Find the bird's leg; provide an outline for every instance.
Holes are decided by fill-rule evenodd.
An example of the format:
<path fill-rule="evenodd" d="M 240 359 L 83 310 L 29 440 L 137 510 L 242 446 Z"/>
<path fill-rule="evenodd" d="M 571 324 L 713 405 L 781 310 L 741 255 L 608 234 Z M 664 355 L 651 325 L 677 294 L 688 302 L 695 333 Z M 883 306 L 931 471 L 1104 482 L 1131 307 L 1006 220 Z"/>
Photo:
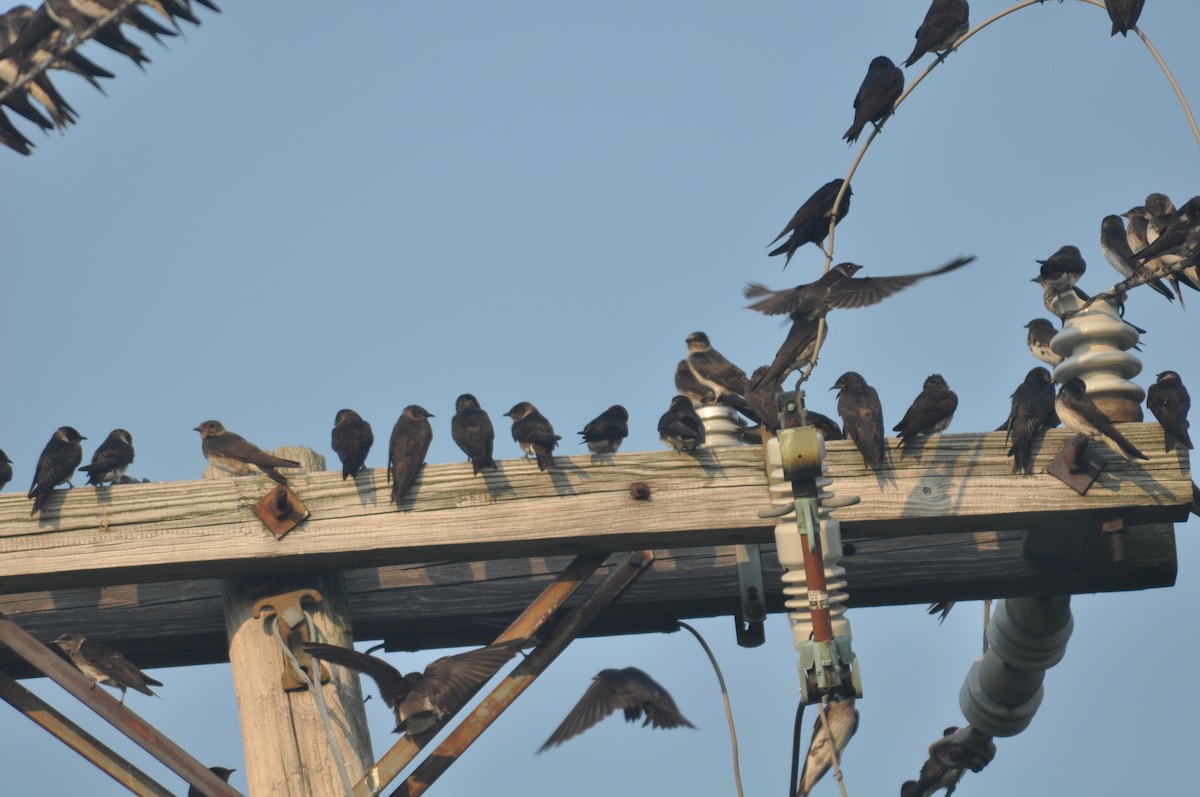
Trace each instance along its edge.
<path fill-rule="evenodd" d="M 121 687 L 121 695 L 119 703 L 121 705 L 123 705 L 124 699 L 126 695 L 126 691 L 127 691 L 125 687 Z"/>

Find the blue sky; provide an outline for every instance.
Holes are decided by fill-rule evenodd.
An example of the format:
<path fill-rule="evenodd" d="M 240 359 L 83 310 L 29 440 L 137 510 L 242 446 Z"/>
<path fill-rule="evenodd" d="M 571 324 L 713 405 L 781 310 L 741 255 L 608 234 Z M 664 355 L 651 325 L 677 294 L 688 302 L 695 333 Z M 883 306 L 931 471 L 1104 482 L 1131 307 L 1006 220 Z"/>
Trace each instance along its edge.
<path fill-rule="evenodd" d="M 353 406 L 384 436 L 405 404 L 421 403 L 436 415 L 430 463 L 461 459 L 448 434 L 455 396 L 472 391 L 498 422 L 497 456 L 519 456 L 500 414 L 521 399 L 536 403 L 577 454 L 574 431 L 615 401 L 631 411 L 630 451 L 660 448 L 654 425 L 673 394 L 672 376 L 688 333 L 702 328 L 722 352 L 749 370 L 772 357 L 785 330 L 742 307 L 741 286 L 752 279 L 778 288 L 814 279 L 822 263 L 810 246 L 784 272 L 765 246 L 814 188 L 846 173 L 856 152 L 839 138 L 852 120 L 851 101 L 874 55 L 904 59 L 928 4 L 919 2 L 399 3 L 364 2 L 343 6 L 229 0 L 167 51 L 150 42 L 147 72 L 91 43 L 83 51 L 118 74 L 104 97 L 69 74 L 55 80 L 83 119 L 64 136 L 39 137 L 33 158 L 1 152 L 5 382 L 0 394 L 0 445 L 16 463 L 10 492 L 27 488 L 36 456 L 55 427 L 70 423 L 87 436 L 86 457 L 114 426 L 131 430 L 138 453 L 133 473 L 159 481 L 197 478 L 205 465 L 194 426 L 211 417 L 264 446 L 307 445 L 326 453 L 334 413 Z M 837 231 L 837 259 L 863 264 L 865 274 L 911 273 L 969 253 L 977 263 L 869 309 L 839 313 L 809 391 L 813 408 L 832 412 L 830 386 L 843 370 L 859 370 L 881 393 L 890 429 L 932 371 L 942 373 L 961 398 L 950 432 L 991 430 L 1007 415 L 1010 393 L 1032 365 L 1021 325 L 1044 314 L 1033 261 L 1074 242 L 1091 266 L 1080 286 L 1096 292 L 1115 280 L 1098 249 L 1098 221 L 1162 190 L 1180 202 L 1196 192 L 1200 150 L 1168 85 L 1140 41 L 1110 37 L 1107 15 L 1081 2 L 1027 8 L 978 35 L 917 89 L 872 146 L 854 181 L 854 210 Z M 702 650 L 687 634 L 578 641 L 443 780 L 446 793 L 612 794 L 733 793 L 721 697 Z M 1064 661 L 1047 675 L 1044 705 L 1025 734 L 999 741 L 996 762 L 960 787 L 967 795 L 1176 793 L 1189 768 L 1200 689 L 1186 664 L 1197 656 L 1194 521 L 1177 527 L 1181 575 L 1175 589 L 1075 598 L 1075 632 Z M 979 647 L 979 604 L 960 605 L 941 628 L 916 606 L 850 612 L 865 683 L 861 727 L 844 761 L 849 794 L 895 793 L 944 726 L 961 722 L 957 691 Z M 737 649 L 728 618 L 701 622 L 730 683 L 748 795 L 784 792 L 796 689 L 795 658 L 784 618 L 772 616 L 764 648 Z M 132 707 L 202 760 L 244 768 L 227 665 L 157 671 L 163 701 L 130 697 Z M 663 681 L 698 731 L 651 732 L 612 720 L 555 751 L 533 754 L 601 667 L 640 666 Z M 121 794 L 110 781 L 12 711 L 0 711 L 11 793 L 40 794 L 51 771 L 57 793 Z M 1140 385 L 1168 367 L 1200 386 L 1194 346 L 1196 319 L 1144 289 L 1129 299 L 1128 318 L 1147 329 Z M 1152 1 L 1141 21 L 1194 102 L 1200 105 L 1199 7 Z M 390 722 L 375 700 L 367 706 L 377 750 L 391 745 Z M 28 682 L 81 721 L 89 719 L 49 683 Z M 416 669 L 443 652 L 392 656 L 401 669 Z M 264 377 L 262 360 L 288 362 L 290 378 Z M 974 22 L 1004 6 L 976 1 Z M 386 464 L 381 443 L 367 465 Z M 150 772 L 166 772 L 130 751 Z M 816 794 L 837 794 L 832 778 Z"/>

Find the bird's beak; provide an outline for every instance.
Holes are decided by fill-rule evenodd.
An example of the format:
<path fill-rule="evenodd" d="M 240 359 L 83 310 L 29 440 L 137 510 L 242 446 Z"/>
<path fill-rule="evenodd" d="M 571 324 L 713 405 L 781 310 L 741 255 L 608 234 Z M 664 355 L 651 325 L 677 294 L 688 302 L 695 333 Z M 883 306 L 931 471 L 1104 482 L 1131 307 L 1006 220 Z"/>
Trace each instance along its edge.
<path fill-rule="evenodd" d="M 1035 282 L 1038 282 L 1039 278 L 1033 278 L 1029 281 Z"/>
<path fill-rule="evenodd" d="M 198 426 L 199 427 L 194 427 L 194 429 L 193 430 L 198 432 L 200 431 L 200 427 Z"/>

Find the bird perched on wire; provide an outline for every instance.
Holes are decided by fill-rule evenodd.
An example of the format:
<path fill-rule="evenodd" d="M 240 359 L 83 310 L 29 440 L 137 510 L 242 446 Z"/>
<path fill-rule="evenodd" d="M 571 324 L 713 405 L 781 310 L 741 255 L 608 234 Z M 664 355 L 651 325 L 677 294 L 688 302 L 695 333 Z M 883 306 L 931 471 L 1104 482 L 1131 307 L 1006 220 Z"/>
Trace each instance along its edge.
<path fill-rule="evenodd" d="M 282 485 L 287 485 L 287 479 L 275 469 L 283 467 L 302 467 L 299 462 L 278 457 L 263 450 L 239 435 L 226 430 L 221 422 L 209 419 L 193 429 L 201 434 L 203 454 L 212 466 L 235 476 L 245 475 L 260 472 Z"/>
<path fill-rule="evenodd" d="M 538 751 L 539 753 L 560 744 L 592 727 L 618 710 L 623 710 L 626 721 L 635 722 L 645 716 L 642 725 L 658 728 L 696 727 L 682 715 L 670 694 L 656 681 L 643 671 L 634 666 L 618 669 L 604 669 L 597 674 L 582 697 Z"/>
<path fill-rule="evenodd" d="M 793 324 L 770 366 L 757 380 L 749 380 L 748 391 L 756 390 L 763 382 L 779 384 L 791 371 L 800 369 L 810 362 L 818 342 L 819 322 L 834 308 L 855 308 L 873 305 L 922 279 L 950 272 L 972 262 L 976 258 L 970 256 L 957 258 L 934 270 L 914 274 L 877 277 L 854 277 L 863 266 L 849 262 L 838 264 L 813 282 L 778 291 L 770 289 L 760 283 L 748 283 L 744 290 L 745 299 L 758 299 L 747 307 L 767 315 L 789 314 Z"/>
<path fill-rule="evenodd" d="M 1014 458 L 1012 473 L 1022 472 L 1028 475 L 1032 475 L 1032 440 L 1040 431 L 1058 426 L 1059 421 L 1055 411 L 1055 393 L 1051 373 L 1045 368 L 1040 366 L 1031 369 L 1011 396 L 1011 410 L 1004 427 L 1007 431 L 1006 442 L 1011 440 L 1011 445 L 1007 455 Z"/>
<path fill-rule="evenodd" d="M 94 453 L 89 465 L 78 468 L 78 471 L 88 473 L 87 485 L 100 485 L 106 482 L 113 484 L 120 482 L 128 466 L 133 462 L 135 454 L 130 433 L 123 429 L 114 429 L 100 445 Z"/>
<path fill-rule="evenodd" d="M 323 643 L 303 643 L 304 650 L 324 661 L 341 665 L 369 676 L 377 685 L 384 703 L 395 712 L 396 722 L 394 732 L 412 735 L 423 733 L 439 725 L 450 715 L 459 710 L 477 688 L 489 679 L 524 646 L 524 640 L 512 640 L 436 659 L 421 672 L 402 673 L 383 659 L 347 648 Z"/>
<path fill-rule="evenodd" d="M 1123 37 L 1127 36 L 1127 32 L 1133 29 L 1136 25 L 1144 6 L 1144 0 L 1105 0 L 1104 4 L 1112 22 L 1113 27 L 1110 37 L 1120 33 Z"/>
<path fill-rule="evenodd" d="M 49 114 L 54 126 L 61 131 L 76 120 L 75 111 L 61 95 L 51 81 L 48 73 L 42 72 L 14 93 L 34 98 Z M 25 75 L 18 57 L 10 56 L 0 59 L 0 85 L 11 85 L 16 83 Z M 0 49 L 4 49 L 17 40 L 22 24 L 7 12 L 0 16 Z"/>
<path fill-rule="evenodd" d="M 1101 251 L 1107 262 L 1126 279 L 1136 276 L 1144 277 L 1145 283 L 1170 301 L 1174 301 L 1174 296 L 1164 283 L 1157 277 L 1148 265 L 1134 260 L 1128 234 L 1120 216 L 1108 215 L 1102 220 L 1100 238 Z"/>
<path fill-rule="evenodd" d="M 592 454 L 616 454 L 623 440 L 629 435 L 628 420 L 628 411 L 622 405 L 613 405 L 586 424 L 580 434 Z"/>
<path fill-rule="evenodd" d="M 497 466 L 493 457 L 494 439 L 494 428 L 488 414 L 473 394 L 462 394 L 456 399 L 454 415 L 451 422 L 452 438 L 458 446 L 468 457 L 472 465 L 474 476 L 484 469 L 496 470 Z"/>
<path fill-rule="evenodd" d="M 839 761 L 845 748 L 857 729 L 859 721 L 859 713 L 852 698 L 829 703 L 825 711 L 829 727 L 832 732 L 832 740 L 820 715 L 818 715 L 800 778 L 798 797 L 808 797 L 815 785 L 832 766 L 836 755 Z"/>
<path fill-rule="evenodd" d="M 954 47 L 955 42 L 969 31 L 969 6 L 967 0 L 933 0 L 922 23 L 915 34 L 916 43 L 912 52 L 904 64 L 905 67 L 913 66 L 923 55 L 936 51 L 938 62 L 942 61 Z"/>
<path fill-rule="evenodd" d="M 551 423 L 530 402 L 519 402 L 504 415 L 512 419 L 512 437 L 519 444 L 526 456 L 535 456 L 540 471 L 555 470 L 553 451 L 561 437 L 555 434 Z"/>
<path fill-rule="evenodd" d="M 1191 450 L 1193 446 L 1189 433 L 1189 422 L 1186 417 L 1190 409 L 1190 396 L 1178 373 L 1170 370 L 1157 374 L 1155 385 L 1150 386 L 1147 392 L 1146 404 L 1163 429 L 1164 435 L 1165 451 L 1169 453 L 1178 446 Z"/>
<path fill-rule="evenodd" d="M 677 451 L 692 450 L 703 447 L 705 440 L 705 429 L 702 421 L 688 398 L 682 395 L 677 395 L 672 399 L 669 409 L 661 416 L 657 427 L 662 442 Z"/>
<path fill-rule="evenodd" d="M 1134 252 L 1133 260 L 1143 263 L 1155 258 L 1161 258 L 1167 267 L 1173 267 L 1185 260 L 1196 257 L 1200 252 L 1196 251 L 1200 244 L 1200 196 L 1194 196 L 1174 213 L 1167 213 L 1152 217 L 1148 223 L 1147 232 L 1148 246 Z"/>
<path fill-rule="evenodd" d="M 853 441 L 863 457 L 865 464 L 872 469 L 883 468 L 885 446 L 882 408 L 877 391 L 857 372 L 850 371 L 843 374 L 830 389 L 839 390 L 837 408 L 838 413 L 842 420 L 845 436 Z"/>
<path fill-rule="evenodd" d="M 1129 463 L 1136 459 L 1150 459 L 1141 452 L 1120 433 L 1112 422 L 1087 395 L 1085 382 L 1076 376 L 1063 383 L 1055 400 L 1055 411 L 1064 426 L 1092 439 L 1098 439 Z"/>
<path fill-rule="evenodd" d="M 147 675 L 135 666 L 120 652 L 105 644 L 93 641 L 80 634 L 63 634 L 52 642 L 65 653 L 78 670 L 97 683 L 118 688 L 121 692 L 120 702 L 123 703 L 128 688 L 149 696 L 156 696 L 149 686 L 163 686 L 163 684 Z"/>
<path fill-rule="evenodd" d="M 904 74 L 887 56 L 877 56 L 871 61 L 866 75 L 856 95 L 853 105 L 855 112 L 854 121 L 843 137 L 848 142 L 853 143 L 857 140 L 866 124 L 871 122 L 879 132 L 883 123 L 892 112 L 895 104 L 903 92 L 904 86 Z"/>
<path fill-rule="evenodd" d="M 1057 366 L 1064 358 L 1060 355 L 1055 353 L 1050 346 L 1050 342 L 1056 335 L 1058 331 L 1051 320 L 1043 318 L 1038 318 L 1031 321 L 1024 326 L 1028 330 L 1027 339 L 1027 345 L 1031 353 L 1038 359 L 1052 366 Z"/>
<path fill-rule="evenodd" d="M 709 337 L 704 332 L 698 331 L 690 334 L 686 339 L 688 354 L 686 360 L 694 377 L 714 394 L 713 402 L 736 405 L 745 403 L 743 399 L 747 389 L 747 380 L 745 372 L 712 347 Z"/>
<path fill-rule="evenodd" d="M 356 478 L 365 466 L 365 461 L 374 442 L 372 426 L 356 412 L 350 409 L 338 410 L 331 433 L 331 446 L 342 464 L 342 473 L 343 481 L 349 478 Z"/>
<path fill-rule="evenodd" d="M 11 481 L 13 475 L 12 462 L 4 452 L 3 450 L 0 450 L 0 491 Z"/>
<path fill-rule="evenodd" d="M 16 44 L 21 34 L 37 13 L 29 6 L 17 5 L 0 17 L 0 49 L 9 54 L 4 57 L 14 57 L 25 71 L 49 64 L 49 68 L 72 72 L 86 80 L 101 93 L 106 93 L 99 82 L 100 78 L 109 79 L 116 77 L 113 73 L 99 66 L 75 50 L 60 56 L 55 54 L 66 38 L 66 32 L 56 26 L 51 26 L 48 34 L 21 51 L 11 46 Z"/>
<path fill-rule="evenodd" d="M 790 236 L 780 246 L 770 251 L 769 256 L 785 255 L 785 269 L 796 251 L 802 246 L 809 243 L 815 244 L 825 253 L 824 241 L 828 235 L 830 219 L 833 213 L 833 206 L 844 182 L 844 178 L 837 178 L 828 182 L 816 190 L 797 210 L 789 222 L 768 246 L 773 245 L 786 235 Z M 850 199 L 853 193 L 852 188 L 847 186 L 837 212 L 836 225 L 847 216 L 850 208 Z"/>
<path fill-rule="evenodd" d="M 207 769 L 223 781 L 228 782 L 231 774 L 237 770 L 223 767 L 215 766 Z M 194 786 L 190 786 L 188 792 L 188 797 L 208 797 L 203 791 Z"/>
<path fill-rule="evenodd" d="M 388 476 L 392 483 L 391 500 L 399 508 L 404 497 L 408 492 L 425 462 L 425 458 L 432 440 L 432 429 L 428 419 L 434 417 L 424 408 L 416 404 L 406 406 L 394 425 L 389 442 Z"/>
<path fill-rule="evenodd" d="M 925 379 L 922 390 L 901 420 L 892 430 L 898 433 L 900 440 L 898 447 L 915 437 L 941 433 L 948 427 L 958 406 L 958 395 L 949 388 L 947 383 L 941 375 L 934 373 Z"/>
<path fill-rule="evenodd" d="M 87 439 L 71 426 L 58 427 L 38 458 L 32 483 L 27 497 L 34 500 L 31 516 L 42 510 L 47 503 L 54 488 L 65 482 L 71 487 L 70 478 L 82 461 L 82 450 L 81 441 Z"/>

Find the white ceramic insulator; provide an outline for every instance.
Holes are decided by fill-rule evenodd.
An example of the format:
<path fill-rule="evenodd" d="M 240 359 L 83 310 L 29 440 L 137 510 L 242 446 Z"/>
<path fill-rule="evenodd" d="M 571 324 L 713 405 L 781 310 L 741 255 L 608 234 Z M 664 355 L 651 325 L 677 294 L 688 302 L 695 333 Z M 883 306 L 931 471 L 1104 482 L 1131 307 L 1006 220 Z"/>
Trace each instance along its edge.
<path fill-rule="evenodd" d="M 988 627 L 989 649 L 984 656 L 973 663 L 960 691 L 960 707 L 973 728 L 990 736 L 1012 736 L 1027 728 L 1042 701 L 1044 671 L 1062 660 L 1073 626 L 1068 595 L 1047 598 L 1015 598 L 1001 601 Z"/>
<path fill-rule="evenodd" d="M 734 408 L 720 404 L 706 404 L 695 409 L 700 417 L 705 429 L 705 441 L 704 448 L 738 446 L 743 444 L 742 431 L 747 425 Z"/>
<path fill-rule="evenodd" d="M 1064 321 L 1063 328 L 1050 342 L 1051 350 L 1065 358 L 1054 370 L 1054 380 L 1060 384 L 1073 377 L 1080 377 L 1086 382 L 1089 396 L 1096 400 L 1108 398 L 1126 399 L 1140 404 L 1145 398 L 1144 390 L 1130 380 L 1142 371 L 1142 362 L 1129 352 L 1139 341 L 1138 331 L 1119 317 L 1116 306 L 1108 300 L 1100 300 Z M 1082 305 L 1072 292 L 1060 295 L 1057 307 L 1065 311 L 1072 311 Z"/>

